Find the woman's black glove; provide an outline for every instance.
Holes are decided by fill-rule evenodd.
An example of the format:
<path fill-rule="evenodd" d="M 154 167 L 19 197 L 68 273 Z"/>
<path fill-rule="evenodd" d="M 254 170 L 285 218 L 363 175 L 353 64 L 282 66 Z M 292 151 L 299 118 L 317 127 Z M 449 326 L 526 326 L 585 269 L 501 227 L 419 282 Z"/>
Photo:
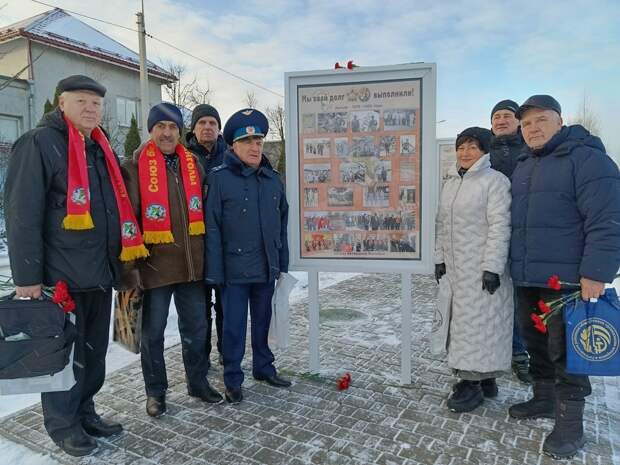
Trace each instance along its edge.
<path fill-rule="evenodd" d="M 440 263 L 442 264 L 436 264 L 435 267 L 435 277 L 438 284 L 439 284 L 440 279 L 446 274 L 446 267 L 445 263 Z"/>
<path fill-rule="evenodd" d="M 498 274 L 487 271 L 484 270 L 482 280 L 482 289 L 488 291 L 492 295 L 500 286 L 500 278 Z"/>

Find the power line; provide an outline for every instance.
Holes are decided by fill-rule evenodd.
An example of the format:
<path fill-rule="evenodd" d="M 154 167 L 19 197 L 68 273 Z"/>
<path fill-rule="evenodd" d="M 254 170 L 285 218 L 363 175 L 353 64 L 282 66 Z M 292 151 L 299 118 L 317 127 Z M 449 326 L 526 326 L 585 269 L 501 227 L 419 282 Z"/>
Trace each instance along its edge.
<path fill-rule="evenodd" d="M 175 50 L 216 69 L 232 76 L 242 81 L 257 87 L 265 91 L 275 95 L 279 97 L 284 98 L 284 96 L 268 88 L 235 74 L 190 53 L 185 51 L 178 47 L 172 44 L 147 33 L 146 36 L 161 43 L 170 47 Z"/>
<path fill-rule="evenodd" d="M 13 76 L 0 86 L 0 91 L 4 90 L 6 88 L 14 81 L 18 79 L 20 75 L 33 65 L 46 51 L 44 48 L 34 59 L 19 71 L 15 74 Z"/>
<path fill-rule="evenodd" d="M 101 22 L 110 25 L 114 26 L 130 31 L 138 33 L 138 30 L 134 29 L 115 23 L 93 17 L 80 13 L 70 10 L 63 8 L 64 11 L 93 20 Z M 31 0 L 32 2 L 54 8 L 60 8 L 54 5 L 49 4 L 39 0 Z"/>
<path fill-rule="evenodd" d="M 167 46 L 196 60 L 235 78 L 284 99 L 284 96 L 268 88 L 225 69 L 219 66 L 209 62 L 186 51 L 164 40 L 147 33 L 146 36 Z M 63 8 L 64 11 L 83 17 L 134 32 L 138 33 L 138 30 L 127 27 L 119 24 L 93 17 L 87 15 Z M 59 8 L 57 7 L 39 0 L 31 0 L 32 2 L 54 8 Z"/>

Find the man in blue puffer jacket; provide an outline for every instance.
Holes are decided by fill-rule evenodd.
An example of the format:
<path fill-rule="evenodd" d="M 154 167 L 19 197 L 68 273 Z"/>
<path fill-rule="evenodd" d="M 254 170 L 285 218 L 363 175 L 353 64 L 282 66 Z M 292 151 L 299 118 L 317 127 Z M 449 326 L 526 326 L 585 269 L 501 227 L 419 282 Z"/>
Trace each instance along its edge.
<path fill-rule="evenodd" d="M 598 298 L 604 291 L 604 284 L 612 282 L 620 266 L 620 175 L 617 166 L 606 153 L 602 142 L 580 125 L 563 126 L 560 105 L 552 96 L 536 95 L 526 100 L 517 113 L 527 147 L 512 176 L 512 210 L 511 271 L 514 284 L 517 288 L 518 310 L 522 330 L 530 356 L 530 372 L 534 381 L 534 396 L 531 400 L 511 407 L 508 413 L 515 418 L 555 417 L 555 427 L 544 441 L 543 452 L 557 458 L 572 457 L 583 445 L 583 412 L 585 397 L 592 393 L 588 376 L 573 375 L 566 372 L 566 347 L 563 318 L 560 311 L 548 320 L 547 334 L 536 331 L 530 317 L 540 299 L 548 302 L 560 298 L 567 290 L 550 290 L 547 281 L 553 275 L 558 275 L 561 281 L 580 284 L 582 299 Z"/>
<path fill-rule="evenodd" d="M 224 319 L 222 347 L 224 367 L 225 396 L 229 403 L 239 403 L 242 399 L 242 385 L 244 377 L 241 365 L 245 350 L 248 302 L 250 306 L 254 378 L 276 387 L 288 387 L 292 383 L 278 376 L 273 364 L 274 356 L 268 346 L 268 334 L 271 317 L 271 302 L 274 290 L 274 282 L 282 272 L 287 272 L 289 258 L 287 236 L 288 207 L 283 183 L 262 152 L 263 138 L 268 132 L 268 119 L 258 110 L 244 109 L 231 116 L 224 128 L 224 139 L 233 148 L 225 153 L 223 164 L 213 169 L 209 176 L 206 208 L 207 228 L 207 284 L 221 286 Z"/>

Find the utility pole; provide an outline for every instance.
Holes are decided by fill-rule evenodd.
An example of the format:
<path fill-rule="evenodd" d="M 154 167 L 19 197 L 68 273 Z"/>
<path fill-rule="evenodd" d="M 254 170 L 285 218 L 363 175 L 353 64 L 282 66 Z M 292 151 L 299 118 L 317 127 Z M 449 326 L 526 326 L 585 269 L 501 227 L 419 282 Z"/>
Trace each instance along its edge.
<path fill-rule="evenodd" d="M 142 141 L 147 140 L 149 136 L 148 134 L 146 121 L 149 109 L 148 82 L 148 75 L 146 53 L 146 37 L 144 17 L 144 1 L 142 0 L 142 11 L 137 13 L 137 20 L 139 39 L 140 71 L 140 88 L 141 110 L 141 115 Z"/>

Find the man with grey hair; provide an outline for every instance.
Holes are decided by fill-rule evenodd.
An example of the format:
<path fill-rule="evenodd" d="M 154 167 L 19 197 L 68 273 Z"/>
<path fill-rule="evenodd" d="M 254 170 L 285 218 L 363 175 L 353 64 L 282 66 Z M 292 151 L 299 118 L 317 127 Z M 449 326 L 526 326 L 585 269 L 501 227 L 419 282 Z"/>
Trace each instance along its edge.
<path fill-rule="evenodd" d="M 530 318 L 531 313 L 537 312 L 537 301 L 549 302 L 562 298 L 570 289 L 551 290 L 548 281 L 550 277 L 557 274 L 562 282 L 575 283 L 581 287 L 581 296 L 585 300 L 598 298 L 604 292 L 605 284 L 613 280 L 620 266 L 620 175 L 617 166 L 606 153 L 601 140 L 579 125 L 563 126 L 560 104 L 550 95 L 533 95 L 521 105 L 516 115 L 520 119 L 523 136 L 527 146 L 512 176 L 512 205 L 511 272 L 518 300 L 518 315 L 530 357 L 530 370 L 534 385 L 533 399 L 510 407 L 509 412 L 512 417 L 520 419 L 546 417 L 555 419 L 554 430 L 544 439 L 543 452 L 555 458 L 570 458 L 583 446 L 583 414 L 585 398 L 592 392 L 588 376 L 569 374 L 566 369 L 566 343 L 562 311 L 549 316 L 545 333 L 536 330 Z"/>
<path fill-rule="evenodd" d="M 44 115 L 38 126 L 20 137 L 13 146 L 5 188 L 6 224 L 12 275 L 15 283 L 17 297 L 37 299 L 41 297 L 43 286 L 54 286 L 59 281 L 65 281 L 76 304 L 76 324 L 78 333 L 74 348 L 74 371 L 76 383 L 69 391 L 44 393 L 41 397 L 45 428 L 54 442 L 66 453 L 75 456 L 88 455 L 97 448 L 97 441 L 90 436 L 105 437 L 120 433 L 122 429 L 120 424 L 104 420 L 96 413 L 93 398 L 103 385 L 110 322 L 112 289 L 120 279 L 120 259 L 126 260 L 126 237 L 121 236 L 121 225 L 132 231 L 137 231 L 137 224 L 127 197 L 117 160 L 104 133 L 100 128 L 105 87 L 87 76 L 76 75 L 65 78 L 58 83 L 60 94 L 58 108 Z M 133 234 L 131 240 L 136 240 L 135 245 L 145 253 L 139 233 Z"/>

